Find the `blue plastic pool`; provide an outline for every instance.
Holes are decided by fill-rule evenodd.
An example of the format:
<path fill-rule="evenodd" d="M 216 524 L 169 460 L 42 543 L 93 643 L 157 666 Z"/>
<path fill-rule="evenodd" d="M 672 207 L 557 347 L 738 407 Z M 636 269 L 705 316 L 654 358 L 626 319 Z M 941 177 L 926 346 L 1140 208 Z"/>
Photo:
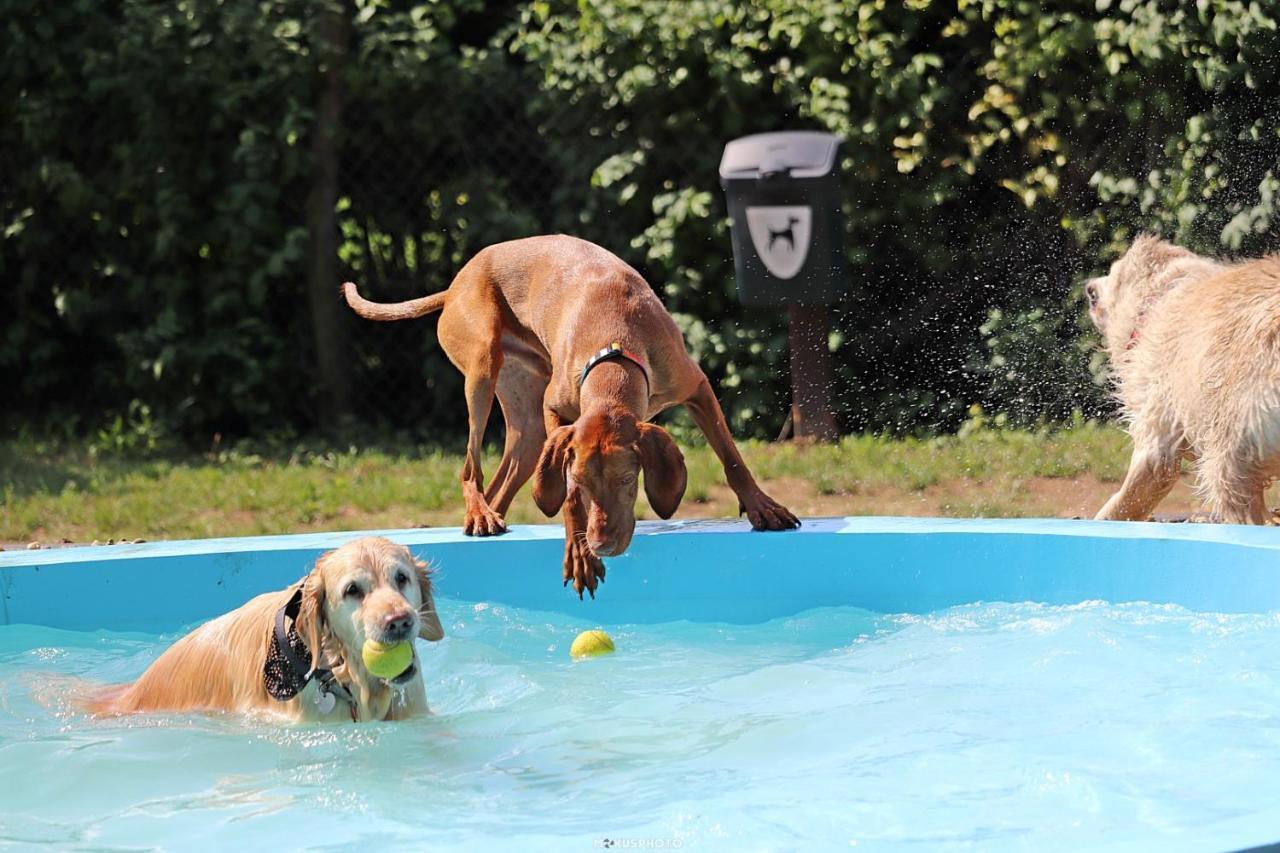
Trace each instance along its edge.
<path fill-rule="evenodd" d="M 1280 560 L 1280 531 L 1215 526 L 843 519 L 810 523 L 799 533 L 754 534 L 739 524 L 644 525 L 595 602 L 581 602 L 558 586 L 559 529 L 533 526 L 496 540 L 466 540 L 454 531 L 401 531 L 391 535 L 436 562 L 446 640 L 420 647 L 434 716 L 408 723 L 336 727 L 284 727 L 241 718 L 193 716 L 89 720 L 72 711 L 66 698 L 79 682 L 132 679 L 184 628 L 300 577 L 316 554 L 355 533 L 0 554 L 0 841 L 95 847 L 322 847 L 372 842 L 455 849 L 710 849 L 883 848 L 1228 850 L 1280 839 Z M 566 650 L 577 631 L 599 625 L 614 634 L 617 654 L 572 664 Z"/>

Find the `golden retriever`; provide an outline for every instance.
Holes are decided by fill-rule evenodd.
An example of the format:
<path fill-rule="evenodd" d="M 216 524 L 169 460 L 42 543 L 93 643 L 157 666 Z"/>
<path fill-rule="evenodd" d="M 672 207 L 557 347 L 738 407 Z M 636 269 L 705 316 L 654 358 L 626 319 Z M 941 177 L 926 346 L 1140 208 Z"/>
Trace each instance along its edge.
<path fill-rule="evenodd" d="M 1269 517 L 1264 501 L 1264 490 L 1280 472 L 1280 256 L 1238 263 L 1225 263 L 1205 258 L 1150 235 L 1142 235 L 1105 275 L 1085 283 L 1091 317 L 1103 337 L 1134 446 L 1131 462 L 1122 486 L 1097 514 L 1097 519 L 1145 519 L 1176 482 L 1182 458 L 1197 460 L 1197 488 L 1213 518 L 1232 523 L 1265 523 Z"/>
<path fill-rule="evenodd" d="M 191 632 L 165 651 L 135 683 L 104 688 L 87 705 L 96 714 L 166 711 L 275 712 L 297 721 L 396 720 L 427 712 L 426 693 L 417 654 L 407 670 L 391 682 L 371 675 L 363 664 L 361 650 L 366 638 L 387 644 L 420 637 L 433 642 L 443 638 L 443 629 L 436 613 L 429 570 L 404 547 L 377 536 L 358 539 L 320 557 L 307 577 L 286 590 L 264 594 Z"/>

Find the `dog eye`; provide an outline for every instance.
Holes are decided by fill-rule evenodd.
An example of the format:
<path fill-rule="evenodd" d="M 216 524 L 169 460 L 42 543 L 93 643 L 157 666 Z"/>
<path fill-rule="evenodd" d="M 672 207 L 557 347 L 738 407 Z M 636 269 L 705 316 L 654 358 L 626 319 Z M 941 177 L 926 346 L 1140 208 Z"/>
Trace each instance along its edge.
<path fill-rule="evenodd" d="M 402 571 L 396 573 L 395 581 L 398 587 L 403 588 L 408 582 L 408 577 L 406 573 Z"/>
<path fill-rule="evenodd" d="M 353 583 L 348 584 L 344 591 L 344 596 L 346 597 L 359 599 L 363 597 L 364 594 L 359 585 L 353 582 Z"/>

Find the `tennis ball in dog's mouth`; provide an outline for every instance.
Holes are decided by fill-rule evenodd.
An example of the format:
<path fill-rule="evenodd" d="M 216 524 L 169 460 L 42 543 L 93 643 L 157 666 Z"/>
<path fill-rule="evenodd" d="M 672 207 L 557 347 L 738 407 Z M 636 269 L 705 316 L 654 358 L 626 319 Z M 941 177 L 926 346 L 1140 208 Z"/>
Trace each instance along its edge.
<path fill-rule="evenodd" d="M 407 641 L 385 644 L 372 640 L 366 640 L 362 648 L 362 660 L 367 670 L 376 677 L 389 680 L 401 675 L 413 663 L 413 642 Z"/>
<path fill-rule="evenodd" d="M 571 646 L 570 655 L 574 658 L 581 658 L 598 656 L 615 652 L 615 646 L 610 636 L 602 630 L 589 630 L 581 633 L 576 637 Z"/>

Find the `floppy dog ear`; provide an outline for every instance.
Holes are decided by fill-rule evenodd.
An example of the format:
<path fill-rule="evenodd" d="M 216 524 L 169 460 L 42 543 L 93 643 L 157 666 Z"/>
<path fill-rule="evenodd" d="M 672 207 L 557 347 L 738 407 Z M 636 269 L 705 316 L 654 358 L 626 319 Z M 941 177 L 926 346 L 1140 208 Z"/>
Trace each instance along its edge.
<path fill-rule="evenodd" d="M 662 519 L 670 518 L 679 506 L 687 484 L 687 471 L 681 451 L 665 430 L 651 423 L 639 423 L 640 438 L 637 445 L 644 476 L 644 488 L 650 505 Z"/>
<path fill-rule="evenodd" d="M 566 498 L 567 489 L 566 474 L 574 431 L 572 424 L 558 428 L 552 432 L 545 443 L 534 474 L 533 497 L 539 509 L 548 517 L 554 516 L 561 508 Z"/>
<path fill-rule="evenodd" d="M 313 671 L 319 662 L 322 648 L 326 597 L 323 579 L 322 565 L 334 552 L 328 552 L 320 557 L 303 582 L 301 603 L 299 613 L 295 621 L 295 628 L 310 652 L 311 656 L 310 666 Z"/>
<path fill-rule="evenodd" d="M 443 639 L 444 632 L 436 610 L 431 579 L 432 570 L 428 563 L 414 559 L 414 565 L 420 591 L 420 596 L 422 603 L 419 608 L 420 626 L 418 636 L 425 640 L 434 642 Z"/>

